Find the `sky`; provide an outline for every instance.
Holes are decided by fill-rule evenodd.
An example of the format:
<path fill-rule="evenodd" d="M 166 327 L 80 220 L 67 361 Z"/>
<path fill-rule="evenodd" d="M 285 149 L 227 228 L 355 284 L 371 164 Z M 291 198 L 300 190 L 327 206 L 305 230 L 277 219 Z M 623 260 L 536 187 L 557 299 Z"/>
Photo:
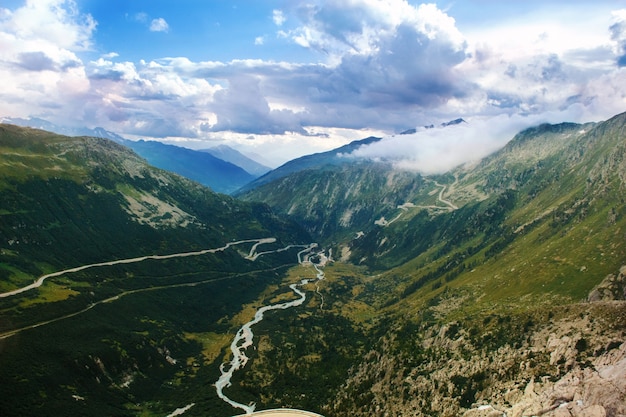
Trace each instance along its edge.
<path fill-rule="evenodd" d="M 400 165 L 434 173 L 495 151 L 521 129 L 542 123 L 602 121 L 626 110 L 626 0 L 554 1 L 453 0 L 429 3 L 405 0 L 0 0 L 0 117 L 39 117 L 62 126 L 104 128 L 130 139 L 158 140 L 199 150 L 223 144 L 260 157 L 272 167 L 302 155 L 331 149 L 371 135 L 386 137 L 384 143 L 361 151 L 362 156 L 397 158 Z M 420 129 L 462 117 L 467 122 L 452 129 Z M 416 135 L 401 136 L 397 133 L 418 127 Z"/>

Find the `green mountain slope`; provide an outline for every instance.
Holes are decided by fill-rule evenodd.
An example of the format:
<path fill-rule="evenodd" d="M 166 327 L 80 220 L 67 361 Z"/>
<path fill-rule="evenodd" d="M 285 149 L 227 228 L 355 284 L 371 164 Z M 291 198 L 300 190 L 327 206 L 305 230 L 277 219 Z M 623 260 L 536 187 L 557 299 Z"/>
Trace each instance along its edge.
<path fill-rule="evenodd" d="M 169 253 L 185 249 L 218 248 L 232 240 L 276 236 L 278 240 L 270 249 L 284 248 L 254 262 L 244 259 L 252 243 L 202 256 L 110 266 L 56 278 L 34 292 L 0 301 L 0 409 L 3 415 L 165 415 L 187 404 L 186 416 L 231 416 L 237 412 L 217 398 L 213 387 L 235 331 L 262 306 L 293 298 L 287 286 L 318 273 L 309 265 L 293 266 L 295 253 L 285 245 L 306 242 L 306 232 L 279 218 L 294 220 L 326 246 L 333 259 L 323 268 L 325 279 L 302 287 L 311 296 L 297 309 L 272 313 L 255 327 L 255 348 L 248 351 L 250 363 L 234 377 L 228 393 L 239 402 L 257 402 L 258 409 L 286 407 L 308 409 L 329 417 L 358 416 L 563 416 L 620 415 L 626 413 L 626 296 L 626 201 L 626 117 L 625 113 L 602 123 L 543 125 L 518 133 L 504 148 L 472 166 L 460 167 L 444 175 L 430 176 L 395 169 L 393 164 L 340 159 L 333 153 L 314 159 L 310 169 L 302 165 L 241 195 L 248 203 L 214 194 L 196 184 L 148 167 L 135 156 L 104 142 L 50 136 L 21 150 L 12 132 L 1 154 L 5 174 L 2 215 L 12 223 L 2 223 L 4 291 L 27 284 L 40 274 L 95 260 L 106 250 L 117 258 L 149 252 Z M 31 329 L 46 317 L 57 320 Z M 26 330 L 1 338 L 14 328 Z"/>
<path fill-rule="evenodd" d="M 392 165 L 365 161 L 354 161 L 338 165 L 327 165 L 297 172 L 256 188 L 239 197 L 248 201 L 264 201 L 280 214 L 294 218 L 310 232 L 322 240 L 346 238 L 353 235 L 359 231 L 371 229 L 374 221 L 384 215 L 397 212 L 397 206 L 403 204 L 407 195 L 427 194 L 431 189 L 417 173 L 393 170 Z"/>
<path fill-rule="evenodd" d="M 210 156 L 207 156 L 207 152 L 194 150 L 177 146 L 164 144 L 156 141 L 147 141 L 143 140 L 135 141 L 126 139 L 115 133 L 100 127 L 93 128 L 60 126 L 40 118 L 3 118 L 2 123 L 39 129 L 67 136 L 83 136 L 110 139 L 132 149 L 152 165 L 178 174 L 198 182 L 217 192 L 229 194 L 235 191 L 261 174 L 246 169 L 243 164 L 249 163 L 252 168 L 262 168 L 254 165 L 254 161 L 246 161 L 245 158 L 235 160 L 233 154 L 224 152 L 223 155 L 230 158 L 222 158 L 215 152 L 209 152 Z"/>
<path fill-rule="evenodd" d="M 281 232 L 294 233 L 301 239 L 304 235 L 286 225 L 262 205 L 248 204 L 210 191 L 198 184 L 150 166 L 126 148 L 104 139 L 64 137 L 36 130 L 3 125 L 0 133 L 1 161 L 0 191 L 2 199 L 2 221 L 0 229 L 3 265 L 19 260 L 27 269 L 19 271 L 31 276 L 51 269 L 63 269 L 82 262 L 137 256 L 153 251 L 172 252 L 197 249 L 202 246 Z M 18 274 L 3 268 L 3 286 L 8 289 L 7 279 L 19 285 Z"/>
<path fill-rule="evenodd" d="M 381 336 L 353 367 L 351 375 L 323 410 L 328 416 L 429 415 L 523 415 L 552 415 L 561 403 L 573 415 L 589 415 L 593 412 L 620 413 L 625 406 L 617 379 L 591 379 L 596 368 L 619 376 L 626 356 L 626 304 L 622 301 L 586 302 L 589 293 L 604 280 L 622 298 L 623 267 L 626 263 L 626 205 L 623 197 L 626 186 L 626 113 L 601 123 L 544 125 L 521 132 L 503 149 L 471 167 L 462 167 L 434 178 L 396 171 L 392 165 L 354 165 L 299 172 L 248 192 L 244 197 L 268 202 L 277 212 L 288 213 L 319 237 L 333 243 L 339 258 L 361 266 L 361 275 L 344 301 L 371 318 L 371 309 L 377 311 L 371 332 Z M 368 215 L 352 223 L 337 221 L 356 205 L 367 205 Z M 605 394 L 594 399 L 585 386 L 606 387 Z M 566 384 L 577 377 L 580 385 Z"/>
<path fill-rule="evenodd" d="M 245 259 L 259 238 L 276 238 L 263 244 L 263 249 L 270 252 L 294 244 L 309 244 L 308 234 L 293 223 L 277 218 L 266 205 L 245 203 L 214 192 L 180 176 L 151 167 L 129 149 L 108 140 L 86 137 L 71 138 L 38 130 L 0 124 L 0 295 L 25 286 L 46 274 L 92 264 L 101 264 L 47 279 L 41 286 L 16 295 L 0 297 L 0 415 L 31 415 L 164 415 L 185 404 L 186 399 L 209 398 L 198 410 L 202 414 L 230 416 L 233 409 L 213 394 L 207 394 L 206 381 L 217 380 L 223 350 L 228 344 L 234 324 L 230 322 L 242 305 L 255 299 L 269 287 L 281 281 L 286 267 L 297 264 L 296 249 L 270 253 L 254 261 Z M 181 254 L 187 256 L 124 262 L 118 261 L 151 255 Z"/>

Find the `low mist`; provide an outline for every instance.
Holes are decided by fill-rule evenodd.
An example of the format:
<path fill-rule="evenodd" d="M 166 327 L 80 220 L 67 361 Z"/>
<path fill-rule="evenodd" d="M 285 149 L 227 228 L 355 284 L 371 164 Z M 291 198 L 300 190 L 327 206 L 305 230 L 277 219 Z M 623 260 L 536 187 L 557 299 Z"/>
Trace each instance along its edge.
<path fill-rule="evenodd" d="M 479 160 L 503 147 L 507 143 L 519 132 L 528 127 L 539 124 L 541 121 L 515 116 L 511 117 L 503 115 L 485 119 L 471 119 L 455 125 L 426 128 L 418 128 L 417 133 L 402 135 L 395 135 L 386 137 L 379 141 L 359 148 L 346 157 L 368 158 L 374 160 L 392 161 L 397 168 L 413 170 L 425 174 L 441 174 L 461 165 Z"/>

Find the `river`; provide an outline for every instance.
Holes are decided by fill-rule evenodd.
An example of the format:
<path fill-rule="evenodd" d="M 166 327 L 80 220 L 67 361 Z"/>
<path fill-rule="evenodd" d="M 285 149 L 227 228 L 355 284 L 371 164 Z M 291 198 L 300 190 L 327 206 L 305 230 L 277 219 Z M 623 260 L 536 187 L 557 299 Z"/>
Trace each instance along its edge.
<path fill-rule="evenodd" d="M 81 271 L 86 269 L 140 262 L 150 259 L 160 260 L 183 257 L 198 256 L 210 253 L 222 252 L 230 247 L 246 243 L 254 243 L 245 259 L 255 261 L 258 257 L 266 254 L 285 251 L 294 248 L 305 248 L 297 253 L 298 263 L 303 264 L 308 263 L 313 265 L 316 271 L 316 279 L 303 279 L 298 283 L 292 284 L 288 287 L 300 298 L 286 302 L 262 307 L 256 313 L 254 318 L 240 328 L 230 346 L 233 357 L 229 364 L 221 364 L 221 376 L 215 384 L 218 396 L 233 407 L 241 409 L 248 415 L 254 412 L 255 404 L 245 405 L 230 399 L 223 393 L 223 389 L 231 385 L 230 381 L 234 372 L 244 367 L 248 360 L 245 350 L 253 344 L 253 337 L 252 326 L 262 321 L 265 312 L 279 309 L 283 310 L 303 304 L 306 299 L 306 293 L 299 288 L 313 281 L 318 281 L 324 279 L 323 267 L 332 255 L 326 257 L 324 253 L 318 253 L 319 263 L 315 264 L 309 260 L 309 256 L 316 247 L 316 242 L 309 245 L 291 245 L 275 250 L 263 252 L 257 252 L 258 247 L 263 244 L 276 243 L 276 238 L 265 238 L 234 241 L 218 248 L 164 255 L 151 255 L 84 265 L 44 275 L 40 277 L 30 284 L 20 288 L 0 294 L 0 298 L 11 297 L 41 287 L 47 279 Z M 152 288 L 135 290 L 126 292 L 93 304 L 80 311 L 25 327 L 11 330 L 0 335 L 0 339 L 10 337 L 22 331 L 38 327 L 84 313 L 99 304 L 114 301 L 125 295 L 142 291 L 159 289 L 167 287 Z M 195 404 L 191 404 L 174 411 L 170 416 L 182 415 Z M 197 285 L 198 282 L 172 285 L 171 287 Z M 315 292 L 321 297 L 318 286 Z"/>
<path fill-rule="evenodd" d="M 261 307 L 255 314 L 254 318 L 242 326 L 237 332 L 235 337 L 230 346 L 233 357 L 228 364 L 223 363 L 220 368 L 221 375 L 215 384 L 218 396 L 233 407 L 243 410 L 247 416 L 255 411 L 255 403 L 243 404 L 231 399 L 223 392 L 224 388 L 231 386 L 231 379 L 234 372 L 243 368 L 247 363 L 249 359 L 246 353 L 247 348 L 253 345 L 253 335 L 252 327 L 262 321 L 265 313 L 272 310 L 283 310 L 303 304 L 306 299 L 306 293 L 298 288 L 314 281 L 318 281 L 324 279 L 324 272 L 321 268 L 329 259 L 322 253 L 318 264 L 312 263 L 317 273 L 315 279 L 303 279 L 298 283 L 291 284 L 289 288 L 300 298 L 290 301 Z M 318 245 L 312 244 L 298 253 L 298 261 L 301 265 L 306 262 L 310 262 L 307 257 L 303 260 L 303 255 L 311 252 Z"/>

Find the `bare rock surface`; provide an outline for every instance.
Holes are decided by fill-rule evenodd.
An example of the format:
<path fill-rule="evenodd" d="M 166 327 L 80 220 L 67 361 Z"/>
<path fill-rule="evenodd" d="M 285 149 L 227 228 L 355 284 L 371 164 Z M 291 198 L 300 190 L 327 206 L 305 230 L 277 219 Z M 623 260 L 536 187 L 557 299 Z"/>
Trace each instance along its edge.
<path fill-rule="evenodd" d="M 604 280 L 591 291 L 587 300 L 592 302 L 597 301 L 626 300 L 626 265 L 621 267 L 617 275 L 613 274 L 608 275 Z"/>

